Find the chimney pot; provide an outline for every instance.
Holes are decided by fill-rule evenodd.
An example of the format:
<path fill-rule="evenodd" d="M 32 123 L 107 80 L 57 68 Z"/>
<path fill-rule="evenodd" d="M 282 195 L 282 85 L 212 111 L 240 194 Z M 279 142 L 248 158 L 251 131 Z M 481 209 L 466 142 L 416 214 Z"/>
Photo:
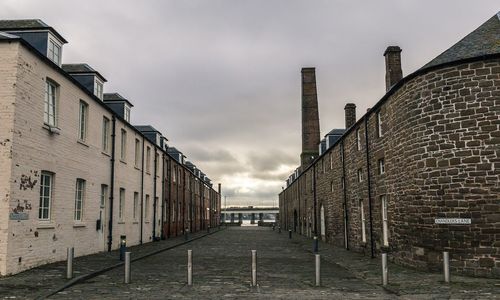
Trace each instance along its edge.
<path fill-rule="evenodd" d="M 384 53 L 386 68 L 386 91 L 389 91 L 391 87 L 401 80 L 403 76 L 402 72 L 401 63 L 401 48 L 398 46 L 388 46 Z"/>
<path fill-rule="evenodd" d="M 345 109 L 345 128 L 347 129 L 349 128 L 356 123 L 356 105 L 353 103 L 347 103 L 345 106 L 344 111 Z"/>

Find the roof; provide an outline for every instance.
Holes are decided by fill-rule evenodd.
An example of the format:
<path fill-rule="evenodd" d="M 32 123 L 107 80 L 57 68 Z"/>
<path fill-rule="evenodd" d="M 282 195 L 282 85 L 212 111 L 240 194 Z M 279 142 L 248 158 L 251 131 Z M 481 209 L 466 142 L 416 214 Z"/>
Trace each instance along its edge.
<path fill-rule="evenodd" d="M 7 40 L 16 39 L 20 39 L 19 37 L 14 35 L 3 32 L 0 32 L 0 40 Z"/>
<path fill-rule="evenodd" d="M 132 107 L 133 107 L 132 103 L 127 99 L 122 96 L 118 93 L 104 93 L 103 96 L 103 101 L 106 102 L 120 101 L 125 101 Z"/>
<path fill-rule="evenodd" d="M 430 62 L 423 66 L 422 69 L 442 64 L 474 57 L 500 53 L 500 12 L 499 12 L 451 47 L 439 55 Z"/>
<path fill-rule="evenodd" d="M 161 134 L 160 132 L 150 125 L 135 125 L 134 127 L 138 129 L 139 131 L 144 132 L 156 132 Z"/>
<path fill-rule="evenodd" d="M 77 64 L 62 64 L 61 68 L 66 72 L 70 74 L 85 74 L 92 73 L 98 76 L 105 82 L 107 82 L 107 81 L 99 72 L 95 70 L 87 64 L 85 63 L 79 63 Z"/>
<path fill-rule="evenodd" d="M 333 129 L 325 135 L 325 137 L 329 135 L 343 135 L 345 133 L 346 129 Z"/>
<path fill-rule="evenodd" d="M 0 31 L 13 31 L 20 30 L 18 31 L 38 30 L 42 29 L 51 31 L 54 35 L 58 37 L 63 43 L 68 43 L 56 30 L 45 23 L 39 19 L 19 19 L 17 20 L 0 20 Z"/>

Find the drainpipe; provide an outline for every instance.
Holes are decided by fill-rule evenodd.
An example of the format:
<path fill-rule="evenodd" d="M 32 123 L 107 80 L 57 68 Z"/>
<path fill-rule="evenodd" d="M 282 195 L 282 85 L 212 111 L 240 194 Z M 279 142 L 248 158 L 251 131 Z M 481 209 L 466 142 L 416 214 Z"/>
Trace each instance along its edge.
<path fill-rule="evenodd" d="M 145 145 L 144 144 L 145 140 L 143 135 L 142 142 L 142 157 L 141 162 L 142 160 L 141 167 L 141 212 L 140 235 L 140 244 L 143 244 L 143 227 L 144 219 L 143 221 L 144 199 L 144 149 Z"/>
<path fill-rule="evenodd" d="M 168 204 L 167 225 L 167 238 L 169 238 L 171 234 L 171 225 L 172 207 L 173 209 L 172 200 L 172 184 L 171 163 L 171 158 L 168 158 L 167 163 L 167 177 L 168 197 Z"/>
<path fill-rule="evenodd" d="M 346 179 L 345 160 L 345 154 L 344 141 L 341 141 L 341 145 L 342 173 L 343 175 L 342 180 L 344 204 L 344 233 L 345 249 L 349 250 L 349 246 L 348 225 L 348 218 L 347 197 Z"/>
<path fill-rule="evenodd" d="M 160 220 L 161 227 L 160 225 L 161 239 L 164 240 L 165 238 L 164 229 L 164 225 L 165 213 L 164 215 L 165 209 L 165 156 L 163 152 L 162 155 L 162 174 L 161 178 L 162 182 L 161 201 L 161 222 Z"/>
<path fill-rule="evenodd" d="M 182 190 L 183 195 L 182 196 L 182 233 L 185 233 L 186 225 L 187 225 L 186 220 L 186 173 L 183 167 L 182 169 L 182 181 L 183 185 Z"/>
<path fill-rule="evenodd" d="M 316 165 L 314 162 L 313 167 L 313 204 L 314 222 L 314 234 L 317 238 L 317 219 L 318 221 L 317 214 L 317 203 L 316 184 Z"/>
<path fill-rule="evenodd" d="M 110 190 L 110 194 L 109 198 L 110 202 L 109 207 L 109 212 L 108 235 L 108 252 L 110 252 L 112 248 L 112 238 L 113 216 L 113 210 L 114 190 L 114 186 L 115 172 L 114 168 L 115 162 L 115 148 L 116 126 L 116 119 L 114 115 L 112 117 L 112 128 L 111 143 L 112 147 L 111 152 L 111 171 Z"/>
<path fill-rule="evenodd" d="M 153 241 L 156 241 L 156 216 L 157 202 L 156 197 L 157 199 L 156 187 L 157 189 L 157 178 L 156 180 L 157 172 L 157 163 L 158 165 L 156 148 L 155 146 L 154 161 L 154 176 L 153 189 L 154 187 L 153 194 L 153 227 L 152 231 Z"/>
<path fill-rule="evenodd" d="M 189 189 L 190 201 L 189 212 L 190 228 L 190 232 L 194 231 L 193 230 L 194 208 L 193 210 L 193 179 L 195 178 L 192 178 L 191 173 L 188 173 L 189 179 L 190 177 L 189 184 Z"/>
<path fill-rule="evenodd" d="M 297 200 L 298 206 L 298 217 L 299 223 L 303 223 L 303 216 L 301 216 L 301 211 L 300 190 L 300 179 L 297 179 L 296 181 L 297 185 L 296 189 L 297 191 L 297 196 L 298 202 Z M 293 218 L 293 222 L 294 226 L 293 230 L 295 231 L 296 226 L 293 211 L 291 217 Z M 306 196 L 304 205 L 304 209 L 307 213 L 306 206 L 307 202 L 307 198 Z M 301 231 L 302 226 L 299 226 L 299 230 Z M 303 232 L 299 232 L 302 234 L 303 234 Z"/>
<path fill-rule="evenodd" d="M 374 249 L 373 228 L 372 206 L 371 190 L 370 171 L 369 149 L 368 128 L 368 120 L 367 115 L 364 116 L 365 132 L 365 144 L 366 152 L 367 174 L 368 196 L 369 203 L 369 207 L 370 229 L 370 235 L 371 253 L 371 257 L 374 258 L 375 256 Z"/>

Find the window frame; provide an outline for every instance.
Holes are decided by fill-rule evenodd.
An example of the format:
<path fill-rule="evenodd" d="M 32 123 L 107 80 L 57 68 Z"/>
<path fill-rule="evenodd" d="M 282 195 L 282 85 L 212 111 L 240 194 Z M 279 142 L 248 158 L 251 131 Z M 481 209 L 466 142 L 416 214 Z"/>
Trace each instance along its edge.
<path fill-rule="evenodd" d="M 75 196 L 74 217 L 73 221 L 81 222 L 83 219 L 84 205 L 86 193 L 86 182 L 85 180 L 81 178 L 77 178 L 76 181 L 75 192 Z"/>
<path fill-rule="evenodd" d="M 44 112 L 44 123 L 50 127 L 57 127 L 58 123 L 58 103 L 59 85 L 54 81 L 46 77 L 45 86 Z"/>
<path fill-rule="evenodd" d="M 103 116 L 102 131 L 102 148 L 103 152 L 107 153 L 111 152 L 110 151 L 109 143 L 111 139 L 111 129 L 110 125 L 111 123 L 110 119 L 105 116 Z"/>
<path fill-rule="evenodd" d="M 361 228 L 361 232 L 362 242 L 365 243 L 367 242 L 366 227 L 366 221 L 364 209 L 364 202 L 363 200 L 359 200 L 360 214 Z"/>
<path fill-rule="evenodd" d="M 144 214 L 144 218 L 145 222 L 149 222 L 150 220 L 149 221 L 150 214 L 149 210 L 150 196 L 151 195 L 147 194 L 145 196 Z"/>
<path fill-rule="evenodd" d="M 124 162 L 126 161 L 127 155 L 127 132 L 126 130 L 122 128 L 121 130 L 121 134 L 120 155 L 120 160 Z"/>
<path fill-rule="evenodd" d="M 146 146 L 146 173 L 150 174 L 151 172 L 151 148 L 150 146 Z"/>
<path fill-rule="evenodd" d="M 137 215 L 139 203 L 139 194 L 138 192 L 134 192 L 133 207 L 133 220 L 136 221 L 137 219 Z"/>
<path fill-rule="evenodd" d="M 47 47 L 47 57 L 53 62 L 59 66 L 61 65 L 61 59 L 62 47 L 59 43 L 55 42 L 52 38 L 47 39 L 49 40 Z M 55 48 L 56 50 L 57 48 L 57 56 L 56 54 Z M 55 58 L 57 57 L 57 61 Z M 52 45 L 52 49 L 51 47 Z"/>
<path fill-rule="evenodd" d="M 84 142 L 85 142 L 87 138 L 88 129 L 88 125 L 89 105 L 85 101 L 81 100 L 79 102 L 79 113 L 78 140 Z"/>
<path fill-rule="evenodd" d="M 40 180 L 39 205 L 38 221 L 51 221 L 51 211 L 53 196 L 54 180 L 55 174 L 52 172 L 43 170 L 41 171 Z M 44 179 L 45 176 L 50 179 L 49 186 L 46 185 Z M 43 217 L 43 212 L 45 209 L 47 213 L 47 217 Z M 45 187 L 48 187 L 48 195 L 45 195 Z"/>
<path fill-rule="evenodd" d="M 380 175 L 384 175 L 385 173 L 385 160 L 384 158 L 380 158 L 378 161 L 378 174 Z"/>
<path fill-rule="evenodd" d="M 118 214 L 118 218 L 120 222 L 124 222 L 125 218 L 125 203 L 126 197 L 125 192 L 126 192 L 125 188 L 120 188 L 119 191 L 119 201 Z"/>
<path fill-rule="evenodd" d="M 361 151 L 362 146 L 361 143 L 361 130 L 362 129 L 358 128 L 356 130 L 356 146 L 358 151 Z"/>
<path fill-rule="evenodd" d="M 100 208 L 105 208 L 106 206 L 107 199 L 109 194 L 109 189 L 108 185 L 104 184 L 101 184 L 101 188 L 100 203 Z"/>
<path fill-rule="evenodd" d="M 96 77 L 94 81 L 94 95 L 100 99 L 103 100 L 103 85 L 105 84 Z"/>
<path fill-rule="evenodd" d="M 379 137 L 379 138 L 384 136 L 383 128 L 382 125 L 383 123 L 382 114 L 380 110 L 376 113 L 377 133 L 377 137 Z"/>
<path fill-rule="evenodd" d="M 130 122 L 130 115 L 131 109 L 126 103 L 124 106 L 124 112 L 123 117 L 124 115 L 124 120 L 128 122 L 129 124 Z"/>
<path fill-rule="evenodd" d="M 141 144 L 140 140 L 136 138 L 135 141 L 135 152 L 134 161 L 134 165 L 136 168 L 140 168 L 141 156 Z"/>

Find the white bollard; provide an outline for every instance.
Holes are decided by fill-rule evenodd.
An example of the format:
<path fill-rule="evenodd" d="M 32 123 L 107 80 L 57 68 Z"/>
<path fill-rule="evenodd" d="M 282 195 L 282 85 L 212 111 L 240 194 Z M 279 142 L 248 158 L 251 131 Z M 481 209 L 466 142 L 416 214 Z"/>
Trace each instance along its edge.
<path fill-rule="evenodd" d="M 130 284 L 131 275 L 130 258 L 131 252 L 125 252 L 125 266 L 124 283 L 128 284 L 129 282 Z"/>
<path fill-rule="evenodd" d="M 386 286 L 388 283 L 388 275 L 387 258 L 387 253 L 382 253 L 382 282 L 383 286 Z"/>
<path fill-rule="evenodd" d="M 445 251 L 443 253 L 443 263 L 444 281 L 447 283 L 451 282 L 450 281 L 450 274 L 449 257 L 449 252 Z"/>
<path fill-rule="evenodd" d="M 188 275 L 188 285 L 191 286 L 192 284 L 192 250 L 188 250 L 188 263 L 187 267 Z"/>
<path fill-rule="evenodd" d="M 67 271 L 66 278 L 68 279 L 72 279 L 73 277 L 73 263 L 74 253 L 74 249 L 72 246 L 71 248 L 67 248 Z"/>
<path fill-rule="evenodd" d="M 321 281 L 320 274 L 321 274 L 320 267 L 320 254 L 315 254 L 315 282 L 317 287 L 319 287 L 321 285 Z"/>
<path fill-rule="evenodd" d="M 251 250 L 252 256 L 252 286 L 257 286 L 257 258 L 256 256 L 257 250 Z"/>

